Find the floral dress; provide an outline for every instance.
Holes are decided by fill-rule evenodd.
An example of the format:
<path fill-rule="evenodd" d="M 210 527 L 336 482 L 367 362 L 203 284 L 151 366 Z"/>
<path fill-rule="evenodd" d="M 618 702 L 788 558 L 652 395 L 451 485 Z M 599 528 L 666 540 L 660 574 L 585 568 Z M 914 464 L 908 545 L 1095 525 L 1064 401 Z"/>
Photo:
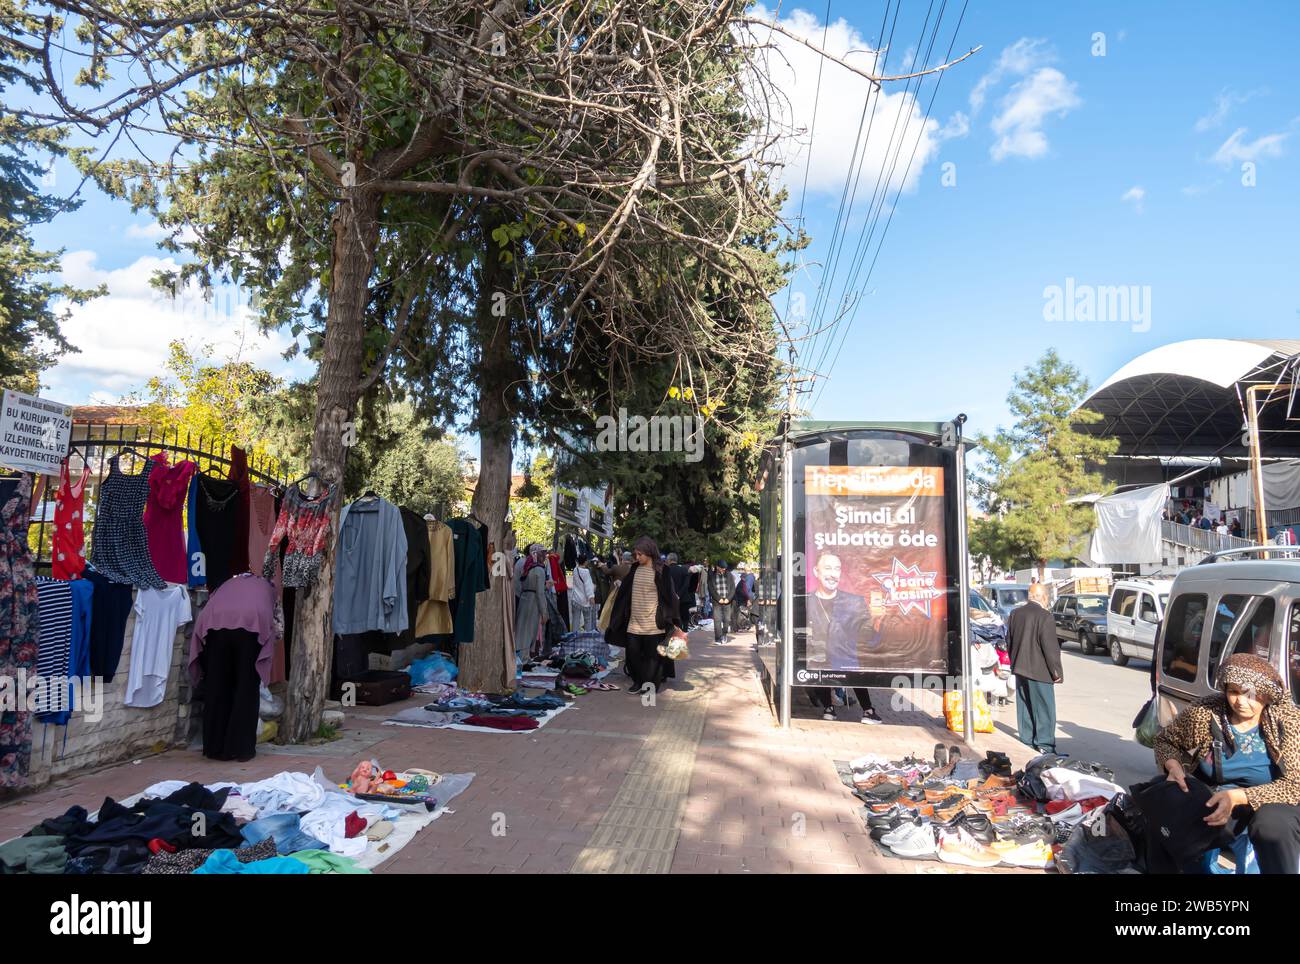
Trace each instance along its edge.
<path fill-rule="evenodd" d="M 35 675 L 38 649 L 39 605 L 33 562 L 27 540 L 33 477 L 24 473 L 16 482 L 0 479 L 0 675 L 11 681 L 6 699 L 16 700 L 18 708 L 25 705 L 25 686 L 19 692 L 20 672 L 27 677 Z M 9 789 L 25 785 L 30 764 L 32 715 L 0 704 L 0 788 Z"/>

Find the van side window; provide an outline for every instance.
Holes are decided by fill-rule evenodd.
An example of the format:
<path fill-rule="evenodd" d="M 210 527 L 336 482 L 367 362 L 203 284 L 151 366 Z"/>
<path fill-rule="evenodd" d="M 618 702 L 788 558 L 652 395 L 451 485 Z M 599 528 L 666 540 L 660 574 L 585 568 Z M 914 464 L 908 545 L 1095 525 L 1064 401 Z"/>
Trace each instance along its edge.
<path fill-rule="evenodd" d="M 1146 593 L 1142 593 L 1140 614 L 1143 619 L 1150 618 L 1150 621 L 1157 621 L 1157 613 L 1154 600 L 1152 596 Z"/>
<path fill-rule="evenodd" d="M 1116 592 L 1112 606 L 1113 611 L 1122 616 L 1132 616 L 1134 607 L 1135 597 L 1135 593 L 1131 590 L 1120 590 Z"/>
<path fill-rule="evenodd" d="M 1209 651 L 1206 680 L 1212 686 L 1216 684 L 1218 667 L 1224 655 L 1225 645 L 1236 631 L 1236 635 L 1232 653 L 1256 653 L 1268 658 L 1269 638 L 1275 613 L 1275 604 L 1271 597 L 1236 595 L 1226 595 L 1221 598 L 1215 611 Z M 1242 626 L 1243 618 L 1248 613 L 1250 618 Z"/>
<path fill-rule="evenodd" d="M 1288 635 L 1287 664 L 1290 688 L 1294 700 L 1300 700 L 1297 692 L 1300 687 L 1300 601 L 1292 603 L 1289 616 Z"/>
<path fill-rule="evenodd" d="M 1195 682 L 1200 649 L 1200 644 L 1208 603 L 1207 596 L 1199 594 L 1186 594 L 1176 598 L 1166 617 L 1162 657 L 1163 673 L 1166 677 L 1187 682 Z"/>

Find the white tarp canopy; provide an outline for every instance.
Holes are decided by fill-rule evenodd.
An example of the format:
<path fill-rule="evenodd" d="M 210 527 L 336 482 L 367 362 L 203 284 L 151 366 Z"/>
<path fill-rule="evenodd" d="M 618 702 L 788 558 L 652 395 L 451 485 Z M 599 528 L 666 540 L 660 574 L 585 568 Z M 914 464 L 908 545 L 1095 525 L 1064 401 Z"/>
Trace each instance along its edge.
<path fill-rule="evenodd" d="M 1161 544 L 1162 538 L 1161 520 L 1168 496 L 1168 484 L 1164 483 L 1104 497 L 1094 504 L 1097 525 L 1093 534 L 1089 555 L 1095 565 L 1124 564 L 1160 564 L 1162 560 Z"/>

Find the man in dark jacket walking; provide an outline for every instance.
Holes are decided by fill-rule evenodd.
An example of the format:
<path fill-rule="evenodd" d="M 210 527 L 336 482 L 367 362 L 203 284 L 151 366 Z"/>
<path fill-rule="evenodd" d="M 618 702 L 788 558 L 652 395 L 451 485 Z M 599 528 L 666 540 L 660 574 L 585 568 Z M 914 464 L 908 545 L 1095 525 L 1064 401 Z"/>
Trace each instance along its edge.
<path fill-rule="evenodd" d="M 1054 620 L 1048 609 L 1050 597 L 1047 587 L 1041 583 L 1034 583 L 1029 590 L 1029 601 L 1011 612 L 1007 625 L 1008 649 L 1012 672 L 1016 678 L 1018 739 L 1041 752 L 1055 752 L 1056 707 L 1053 686 L 1063 681 L 1060 647 Z"/>
<path fill-rule="evenodd" d="M 713 604 L 713 614 L 715 643 L 724 644 L 728 642 L 733 627 L 734 613 L 734 583 L 728 570 L 726 561 L 719 559 L 709 577 L 708 585 Z"/>

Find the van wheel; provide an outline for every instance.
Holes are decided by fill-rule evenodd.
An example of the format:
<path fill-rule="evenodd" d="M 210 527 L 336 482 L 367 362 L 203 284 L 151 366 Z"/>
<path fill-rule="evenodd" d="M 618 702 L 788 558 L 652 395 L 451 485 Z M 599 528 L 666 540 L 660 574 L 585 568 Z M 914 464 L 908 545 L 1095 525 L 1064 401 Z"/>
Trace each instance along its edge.
<path fill-rule="evenodd" d="M 1118 639 L 1111 637 L 1110 642 L 1110 653 L 1112 661 L 1119 666 L 1126 666 L 1129 661 L 1129 657 L 1122 652 Z"/>
<path fill-rule="evenodd" d="M 1093 655 L 1096 650 L 1096 645 L 1090 633 L 1084 630 L 1080 635 L 1080 645 L 1082 652 L 1086 655 Z"/>

